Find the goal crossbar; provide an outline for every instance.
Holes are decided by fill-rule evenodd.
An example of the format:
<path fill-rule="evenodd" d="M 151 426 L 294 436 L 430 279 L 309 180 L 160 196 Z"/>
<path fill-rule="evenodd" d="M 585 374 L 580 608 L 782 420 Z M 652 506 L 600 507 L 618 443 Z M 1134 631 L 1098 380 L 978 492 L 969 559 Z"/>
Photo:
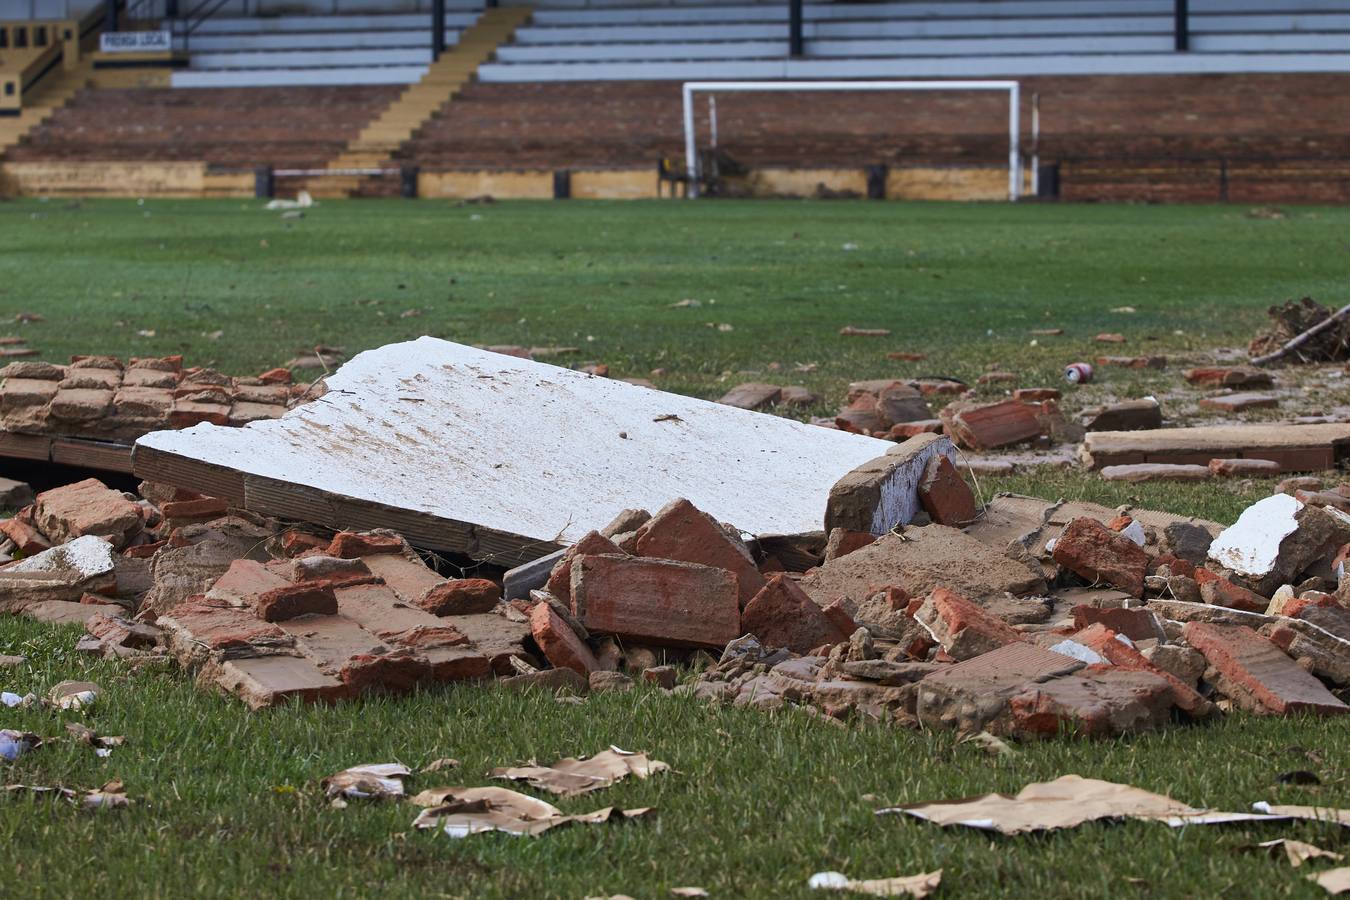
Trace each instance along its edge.
<path fill-rule="evenodd" d="M 683 83 L 683 113 L 686 165 L 689 175 L 688 196 L 698 197 L 699 178 L 693 101 L 695 93 L 815 91 L 998 91 L 1007 93 L 1009 100 L 1009 160 L 1008 191 L 1009 201 L 1019 200 L 1021 183 L 1019 138 L 1020 124 L 1020 82 L 1010 80 L 892 80 L 873 81 L 712 81 Z"/>

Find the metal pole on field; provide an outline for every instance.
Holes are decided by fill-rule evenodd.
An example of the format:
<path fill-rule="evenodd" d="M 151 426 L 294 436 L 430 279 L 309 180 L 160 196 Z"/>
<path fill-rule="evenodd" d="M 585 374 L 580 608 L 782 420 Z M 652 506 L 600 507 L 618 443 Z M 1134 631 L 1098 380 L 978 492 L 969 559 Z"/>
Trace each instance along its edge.
<path fill-rule="evenodd" d="M 1020 199 L 1022 174 L 1020 160 L 1019 134 L 1020 128 L 1020 84 L 1012 81 L 1009 91 L 1009 103 L 1010 107 L 1009 120 L 1010 147 L 1009 152 L 1009 202 L 1016 202 Z"/>
<path fill-rule="evenodd" d="M 1174 49 L 1178 52 L 1185 52 L 1190 50 L 1189 29 L 1188 0 L 1174 0 Z"/>
<path fill-rule="evenodd" d="M 710 127 L 710 144 L 713 149 L 717 149 L 718 139 L 718 125 L 716 105 L 716 95 L 709 94 L 708 104 Z"/>
<path fill-rule="evenodd" d="M 693 94 L 691 83 L 685 83 L 683 87 L 683 114 L 685 138 L 686 172 L 687 178 L 687 197 L 696 198 L 698 194 L 697 162 L 695 144 Z"/>
<path fill-rule="evenodd" d="M 803 30 L 803 0 L 789 0 L 789 56 L 794 57 L 800 57 L 804 53 Z"/>
<path fill-rule="evenodd" d="M 1032 98 L 1031 125 L 1031 138 L 1032 142 L 1031 161 L 1031 179 L 1030 192 L 1033 197 L 1039 197 L 1039 166 L 1040 100 L 1038 92 L 1033 92 Z"/>
<path fill-rule="evenodd" d="M 446 48 L 445 35 L 445 0 L 432 0 L 432 21 L 431 25 L 432 31 L 432 58 L 433 62 L 439 58 Z"/>

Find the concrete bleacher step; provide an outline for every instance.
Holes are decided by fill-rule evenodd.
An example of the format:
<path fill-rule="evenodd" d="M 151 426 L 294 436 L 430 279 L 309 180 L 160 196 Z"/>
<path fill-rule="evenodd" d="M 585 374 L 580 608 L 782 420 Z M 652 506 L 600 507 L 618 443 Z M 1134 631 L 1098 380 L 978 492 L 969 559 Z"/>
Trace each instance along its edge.
<path fill-rule="evenodd" d="M 58 68 L 53 71 L 34 93 L 31 103 L 26 96 L 19 116 L 0 118 L 0 156 L 47 120 L 87 85 L 93 73 L 92 58 L 86 57 L 70 70 Z"/>
<path fill-rule="evenodd" d="M 478 68 L 491 59 L 500 46 L 511 39 L 514 32 L 529 19 L 531 12 L 527 7 L 486 9 L 475 23 L 463 31 L 457 44 L 429 66 L 421 79 L 410 87 L 379 116 L 369 123 L 338 157 L 329 164 L 330 169 L 375 168 L 395 154 L 400 146 L 411 138 L 418 128 L 451 101 L 457 92 L 472 79 Z"/>

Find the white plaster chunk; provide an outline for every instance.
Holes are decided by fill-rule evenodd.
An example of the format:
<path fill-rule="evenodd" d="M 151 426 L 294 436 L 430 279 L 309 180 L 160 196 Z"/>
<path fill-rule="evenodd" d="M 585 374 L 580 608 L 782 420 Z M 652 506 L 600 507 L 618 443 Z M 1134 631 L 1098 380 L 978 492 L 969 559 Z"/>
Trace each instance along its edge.
<path fill-rule="evenodd" d="M 1076 659 L 1090 665 L 1095 664 L 1110 664 L 1107 659 L 1088 646 L 1072 640 L 1064 640 L 1050 647 L 1050 651 Z"/>
<path fill-rule="evenodd" d="M 819 529 L 831 486 L 848 471 L 887 452 L 894 444 L 495 353 L 429 337 L 362 352 L 327 379 L 328 394 L 274 419 L 235 428 L 204 425 L 146 435 L 136 445 L 252 475 L 308 487 L 333 495 L 431 515 L 541 542 L 572 543 L 627 508 L 657 509 L 678 496 L 746 532 L 789 534 Z"/>
<path fill-rule="evenodd" d="M 1209 550 L 1209 559 L 1244 576 L 1261 577 L 1271 572 L 1279 555 L 1281 542 L 1299 527 L 1295 517 L 1304 504 L 1292 496 L 1281 493 L 1263 499 L 1244 510 L 1235 523 L 1220 534 L 1213 542 Z"/>
<path fill-rule="evenodd" d="M 62 579 L 76 582 L 113 572 L 115 553 L 110 543 L 98 536 L 86 535 L 18 562 L 5 568 L 0 574 L 6 577 L 18 575 L 28 576 L 59 575 Z"/>

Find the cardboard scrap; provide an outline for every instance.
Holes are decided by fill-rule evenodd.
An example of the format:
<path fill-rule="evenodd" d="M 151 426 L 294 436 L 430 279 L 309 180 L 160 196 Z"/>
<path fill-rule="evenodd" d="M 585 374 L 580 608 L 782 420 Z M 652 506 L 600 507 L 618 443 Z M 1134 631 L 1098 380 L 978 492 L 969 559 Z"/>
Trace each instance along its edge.
<path fill-rule="evenodd" d="M 1130 786 L 1073 775 L 1066 775 L 1052 781 L 1027 785 L 1015 795 L 996 793 L 953 801 L 913 804 L 877 810 L 878 815 L 905 814 L 944 826 L 963 826 L 1010 835 L 1075 827 L 1093 821 L 1116 818 L 1130 818 L 1163 822 L 1171 827 L 1244 821 L 1267 821 L 1288 819 L 1289 815 L 1218 812 L 1189 806 L 1165 796 Z"/>
<path fill-rule="evenodd" d="M 1262 801 L 1252 804 L 1252 808 L 1259 813 L 1288 818 L 1304 819 L 1314 821 L 1334 823 L 1350 827 L 1350 809 L 1342 809 L 1301 805 L 1277 805 Z"/>
<path fill-rule="evenodd" d="M 102 691 L 101 686 L 92 682 L 64 681 L 54 685 L 49 694 L 49 700 L 59 708 L 65 710 L 77 710 L 88 707 L 95 703 Z"/>
<path fill-rule="evenodd" d="M 439 828 L 452 838 L 460 838 L 491 831 L 498 831 L 517 836 L 537 836 L 552 828 L 573 823 L 600 824 L 616 819 L 638 818 L 652 812 L 651 808 L 617 810 L 611 807 L 576 815 L 566 815 L 549 803 L 505 788 L 489 787 L 466 788 L 452 787 L 424 791 L 413 798 L 413 802 L 427 807 L 414 819 L 413 826 L 421 830 Z"/>
<path fill-rule="evenodd" d="M 1283 852 L 1291 866 L 1296 868 L 1301 866 L 1306 860 L 1324 858 L 1337 861 L 1343 859 L 1343 854 L 1328 851 L 1309 843 L 1296 840 L 1282 838 L 1259 843 L 1250 848 L 1269 851 L 1273 854 Z"/>
<path fill-rule="evenodd" d="M 102 736 L 93 730 L 79 723 L 67 723 L 65 727 L 73 740 L 91 746 L 98 757 L 110 757 L 112 749 L 125 743 L 125 736 Z"/>
<path fill-rule="evenodd" d="M 560 796 L 569 797 L 608 787 L 631 774 L 642 780 L 652 774 L 669 770 L 669 766 L 663 762 L 649 759 L 645 753 L 635 753 L 612 747 L 590 758 L 565 758 L 550 766 L 529 765 L 493 769 L 490 777 L 506 780 L 523 780 L 532 786 Z"/>
<path fill-rule="evenodd" d="M 389 763 L 362 765 L 350 768 L 323 779 L 322 783 L 329 798 L 378 799 L 403 797 L 405 793 L 403 779 L 412 774 L 409 768 L 400 764 Z"/>
<path fill-rule="evenodd" d="M 1329 894 L 1334 895 L 1350 892 L 1350 867 L 1343 867 L 1329 870 L 1307 877 L 1320 886 Z"/>
<path fill-rule="evenodd" d="M 942 869 L 933 872 L 910 876 L 863 880 L 850 879 L 842 873 L 833 871 L 816 873 L 808 881 L 808 888 L 860 893 L 875 896 L 924 898 L 937 890 L 941 881 Z"/>

